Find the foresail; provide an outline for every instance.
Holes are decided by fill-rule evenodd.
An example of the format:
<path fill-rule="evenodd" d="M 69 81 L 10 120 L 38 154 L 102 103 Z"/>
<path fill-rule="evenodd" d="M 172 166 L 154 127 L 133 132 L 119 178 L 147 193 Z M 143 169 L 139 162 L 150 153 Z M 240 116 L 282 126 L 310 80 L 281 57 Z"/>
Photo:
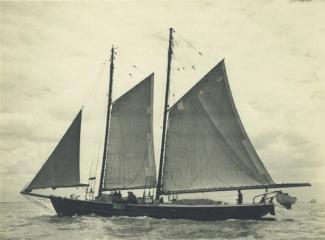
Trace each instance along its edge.
<path fill-rule="evenodd" d="M 105 162 L 105 167 L 104 190 L 145 188 L 148 187 L 155 187 L 156 183 L 156 173 L 154 156 L 153 137 L 153 82 L 154 76 L 152 74 L 114 102 L 112 106 L 107 150 L 107 158 Z"/>
<path fill-rule="evenodd" d="M 272 184 L 273 181 L 258 156 L 245 132 L 234 104 L 228 83 L 224 63 L 224 61 L 222 61 L 214 68 L 172 107 L 169 112 L 163 173 L 163 193 L 182 192 L 192 192 L 202 191 L 210 189 L 223 189 L 244 186 L 252 186 L 268 184 Z"/>
<path fill-rule="evenodd" d="M 47 188 L 68 187 L 79 186 L 80 184 L 79 162 L 80 144 L 80 133 L 81 127 L 82 109 L 80 111 L 56 147 L 40 170 L 25 190 L 26 191 L 30 191 L 34 189 Z"/>

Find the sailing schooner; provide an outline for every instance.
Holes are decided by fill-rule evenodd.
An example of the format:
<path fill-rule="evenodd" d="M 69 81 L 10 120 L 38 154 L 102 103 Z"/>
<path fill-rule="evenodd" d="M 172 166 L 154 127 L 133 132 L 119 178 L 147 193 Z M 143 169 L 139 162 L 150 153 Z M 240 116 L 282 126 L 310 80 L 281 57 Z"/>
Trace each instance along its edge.
<path fill-rule="evenodd" d="M 173 106 L 169 107 L 170 76 L 173 51 L 173 36 L 174 30 L 169 28 L 169 42 L 167 72 L 160 157 L 157 183 L 154 154 L 153 133 L 153 88 L 154 74 L 150 75 L 115 101 L 112 101 L 114 62 L 114 46 L 111 53 L 109 91 L 104 149 L 98 196 L 94 199 L 86 200 L 33 193 L 34 189 L 85 186 L 80 184 L 79 169 L 80 131 L 82 109 L 78 114 L 48 159 L 29 185 L 22 190 L 21 194 L 50 199 L 54 208 L 59 215 L 79 215 L 94 214 L 104 216 L 146 216 L 156 218 L 206 220 L 241 219 L 258 219 L 267 214 L 275 214 L 272 194 L 277 192 L 265 193 L 259 203 L 254 202 L 249 204 L 226 204 L 214 203 L 184 204 L 175 197 L 179 194 L 222 191 L 238 191 L 248 189 L 262 189 L 311 186 L 309 183 L 290 183 L 278 184 L 274 182 L 256 152 L 241 122 L 233 100 L 228 81 L 224 59 L 220 62 L 181 98 Z M 135 199 L 133 193 L 129 193 L 133 201 L 110 195 L 104 192 L 146 188 L 156 188 L 155 201 L 152 196 Z M 172 196 L 172 201 L 168 203 L 163 202 L 163 195 Z"/>

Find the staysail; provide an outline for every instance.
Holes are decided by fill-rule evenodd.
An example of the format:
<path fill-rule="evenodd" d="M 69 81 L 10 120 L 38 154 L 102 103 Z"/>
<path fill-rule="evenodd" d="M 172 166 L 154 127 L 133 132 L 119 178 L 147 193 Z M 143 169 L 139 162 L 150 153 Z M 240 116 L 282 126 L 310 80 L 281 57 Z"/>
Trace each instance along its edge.
<path fill-rule="evenodd" d="M 151 187 L 155 187 L 156 181 L 156 175 L 154 155 L 153 138 L 153 83 L 154 75 L 152 74 L 119 98 L 112 104 L 111 117 L 109 127 L 108 143 L 105 165 L 104 190 L 127 189 L 131 189 Z"/>
<path fill-rule="evenodd" d="M 48 159 L 28 186 L 24 191 L 30 191 L 34 189 L 49 188 L 66 187 L 70 187 L 81 186 L 80 181 L 79 164 L 80 142 L 81 121 L 82 115 L 82 109 L 75 118 L 70 126 L 51 154 Z"/>
<path fill-rule="evenodd" d="M 257 154 L 248 137 L 244 129 L 234 104 L 227 79 L 224 61 L 221 61 L 172 107 L 169 111 L 165 156 L 164 160 L 162 192 L 166 194 L 170 193 L 195 192 L 213 189 L 221 189 L 245 186 L 252 186 L 268 184 L 273 184 L 273 181 Z"/>

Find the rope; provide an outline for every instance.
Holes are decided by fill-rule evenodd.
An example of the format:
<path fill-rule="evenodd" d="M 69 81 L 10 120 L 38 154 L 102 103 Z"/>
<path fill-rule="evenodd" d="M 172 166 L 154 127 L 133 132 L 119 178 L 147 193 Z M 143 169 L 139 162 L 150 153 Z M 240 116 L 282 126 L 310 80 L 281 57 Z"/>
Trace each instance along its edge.
<path fill-rule="evenodd" d="M 97 85 L 103 77 L 105 71 L 107 67 L 106 66 L 109 61 L 107 56 L 103 61 L 102 67 L 98 76 L 94 83 L 92 88 L 87 92 L 90 93 L 88 98 L 85 103 L 85 105 L 88 105 L 89 102 L 89 105 L 93 104 L 94 97 L 93 96 L 98 92 L 99 88 L 96 88 Z"/>
<path fill-rule="evenodd" d="M 23 195 L 25 198 L 33 203 L 44 210 L 49 212 L 52 213 L 56 214 L 57 213 L 45 205 L 38 201 L 37 201 L 30 197 L 25 195 Z"/>
<path fill-rule="evenodd" d="M 199 53 L 201 53 L 190 41 L 185 38 L 179 33 L 176 33 L 180 36 L 181 40 L 182 40 L 191 48 L 195 50 Z"/>
<path fill-rule="evenodd" d="M 167 29 L 163 29 L 163 30 L 156 32 L 152 34 L 150 34 L 140 39 L 140 40 L 150 38 L 161 35 L 162 34 L 167 32 L 169 30 Z"/>
<path fill-rule="evenodd" d="M 101 152 L 100 153 L 101 148 L 98 148 L 97 157 L 96 165 L 95 170 L 95 174 L 94 174 L 96 178 L 93 185 L 93 189 L 94 193 L 96 191 L 94 190 L 96 186 L 97 174 L 96 174 L 98 170 L 98 165 L 100 160 L 100 156 Z M 102 142 L 99 138 L 99 145 L 101 145 L 101 141 Z"/>

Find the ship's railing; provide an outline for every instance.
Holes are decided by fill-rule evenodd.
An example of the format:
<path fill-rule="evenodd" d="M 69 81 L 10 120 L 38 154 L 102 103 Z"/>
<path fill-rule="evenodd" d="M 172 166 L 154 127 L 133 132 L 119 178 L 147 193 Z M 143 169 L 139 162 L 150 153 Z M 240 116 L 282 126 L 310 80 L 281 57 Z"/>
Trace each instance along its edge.
<path fill-rule="evenodd" d="M 268 192 L 254 196 L 253 201 L 253 203 L 273 203 L 274 198 L 275 198 L 277 193 L 282 192 L 280 191 L 271 191 L 273 192 Z M 260 199 L 258 202 L 255 200 Z"/>

